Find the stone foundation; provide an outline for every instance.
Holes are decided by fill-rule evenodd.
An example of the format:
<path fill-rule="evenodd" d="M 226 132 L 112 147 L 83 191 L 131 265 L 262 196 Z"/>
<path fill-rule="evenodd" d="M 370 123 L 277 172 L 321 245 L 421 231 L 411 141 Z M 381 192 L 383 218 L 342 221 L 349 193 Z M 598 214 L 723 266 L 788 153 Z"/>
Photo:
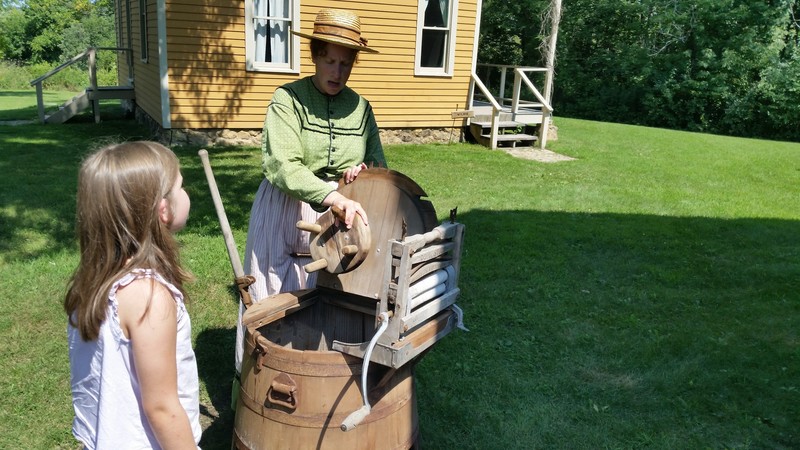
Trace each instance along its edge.
<path fill-rule="evenodd" d="M 136 120 L 148 126 L 153 133 L 155 139 L 167 146 L 192 146 L 209 147 L 222 146 L 238 146 L 261 147 L 262 130 L 241 130 L 219 129 L 203 130 L 181 129 L 164 129 L 140 108 L 136 108 Z M 443 144 L 464 142 L 463 128 L 419 128 L 417 129 L 380 129 L 380 137 L 383 145 L 402 144 L 424 144 L 439 143 Z"/>
<path fill-rule="evenodd" d="M 144 123 L 152 130 L 156 140 L 168 146 L 188 146 L 211 147 L 238 146 L 261 147 L 262 130 L 241 130 L 219 129 L 203 130 L 181 129 L 164 129 L 147 114 L 138 107 L 135 112 L 137 121 Z M 406 144 L 443 144 L 465 142 L 464 127 L 451 128 L 380 129 L 380 137 L 383 145 Z M 547 139 L 553 141 L 558 139 L 558 127 L 551 122 Z"/>

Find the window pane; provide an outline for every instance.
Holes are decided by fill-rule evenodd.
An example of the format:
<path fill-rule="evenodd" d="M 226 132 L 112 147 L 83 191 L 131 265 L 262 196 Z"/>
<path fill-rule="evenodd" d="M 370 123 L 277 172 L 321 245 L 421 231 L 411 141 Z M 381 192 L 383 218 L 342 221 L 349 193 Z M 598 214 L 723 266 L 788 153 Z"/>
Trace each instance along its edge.
<path fill-rule="evenodd" d="M 289 45 L 291 38 L 289 32 L 289 22 L 290 0 L 254 0 L 253 3 L 255 51 L 255 62 L 279 63 L 286 64 L 289 60 Z"/>
<path fill-rule="evenodd" d="M 446 23 L 448 22 L 449 8 L 449 0 L 428 0 L 425 12 L 424 27 L 446 27 Z"/>
<path fill-rule="evenodd" d="M 441 30 L 423 30 L 422 34 L 421 67 L 444 68 L 444 57 L 446 53 L 447 31 Z"/>

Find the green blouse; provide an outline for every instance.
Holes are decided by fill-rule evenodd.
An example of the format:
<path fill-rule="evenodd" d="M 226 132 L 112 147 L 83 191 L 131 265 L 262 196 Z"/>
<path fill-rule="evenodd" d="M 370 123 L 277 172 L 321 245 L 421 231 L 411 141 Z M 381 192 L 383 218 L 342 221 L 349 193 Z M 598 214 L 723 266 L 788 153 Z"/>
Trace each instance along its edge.
<path fill-rule="evenodd" d="M 327 181 L 338 180 L 346 169 L 361 163 L 386 166 L 378 129 L 370 103 L 346 86 L 337 96 L 328 96 L 317 90 L 310 76 L 279 87 L 274 93 L 265 118 L 262 147 L 264 176 L 278 189 L 315 207 L 319 207 L 324 198 L 333 190 Z"/>

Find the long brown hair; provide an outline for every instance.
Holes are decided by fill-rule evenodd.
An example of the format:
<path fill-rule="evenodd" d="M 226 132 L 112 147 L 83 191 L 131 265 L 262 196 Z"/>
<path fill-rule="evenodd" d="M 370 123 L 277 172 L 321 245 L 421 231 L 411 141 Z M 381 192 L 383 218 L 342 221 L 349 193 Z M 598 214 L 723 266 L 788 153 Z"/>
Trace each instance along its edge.
<path fill-rule="evenodd" d="M 167 198 L 179 175 L 179 161 L 172 151 L 155 142 L 140 141 L 111 145 L 97 151 L 86 158 L 81 166 L 78 182 L 76 226 L 80 244 L 80 262 L 70 281 L 64 302 L 64 307 L 71 324 L 77 328 L 85 341 L 93 340 L 98 337 L 100 326 L 106 318 L 108 294 L 112 284 L 133 268 L 153 269 L 184 293 L 183 282 L 189 279 L 189 275 L 180 265 L 178 247 L 169 227 L 159 219 L 159 209 L 162 199 Z"/>

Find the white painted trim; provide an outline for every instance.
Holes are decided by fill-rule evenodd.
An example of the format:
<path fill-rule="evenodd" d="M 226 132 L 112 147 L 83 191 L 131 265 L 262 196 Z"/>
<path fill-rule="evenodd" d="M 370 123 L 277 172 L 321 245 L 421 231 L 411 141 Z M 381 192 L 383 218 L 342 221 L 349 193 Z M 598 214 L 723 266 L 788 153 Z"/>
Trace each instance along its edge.
<path fill-rule="evenodd" d="M 253 55 L 255 51 L 255 44 L 253 24 L 253 13 L 252 15 L 253 4 L 252 0 L 246 0 L 244 3 L 245 15 L 245 28 L 246 63 L 245 70 L 251 72 L 279 73 L 300 74 L 300 37 L 290 32 L 291 37 L 290 48 L 291 54 L 288 64 L 259 63 L 255 63 Z M 300 0 L 292 0 L 291 30 L 300 31 Z"/>
<path fill-rule="evenodd" d="M 452 78 L 454 72 L 455 50 L 457 40 L 458 8 L 458 0 L 452 0 L 448 3 L 450 7 L 447 49 L 448 54 L 445 57 L 445 66 L 443 69 L 435 68 L 424 68 L 420 66 L 422 33 L 425 12 L 420 0 L 417 3 L 418 10 L 417 15 L 415 51 L 415 76 L 443 77 Z"/>
<path fill-rule="evenodd" d="M 169 78 L 168 71 L 166 19 L 166 0 L 157 0 L 157 23 L 158 45 L 160 93 L 162 129 L 171 129 L 171 111 L 169 99 Z"/>
<path fill-rule="evenodd" d="M 477 0 L 477 8 L 475 28 L 473 48 L 471 73 L 475 73 L 477 66 L 477 61 L 479 41 L 480 32 L 482 15 L 482 0 Z"/>

